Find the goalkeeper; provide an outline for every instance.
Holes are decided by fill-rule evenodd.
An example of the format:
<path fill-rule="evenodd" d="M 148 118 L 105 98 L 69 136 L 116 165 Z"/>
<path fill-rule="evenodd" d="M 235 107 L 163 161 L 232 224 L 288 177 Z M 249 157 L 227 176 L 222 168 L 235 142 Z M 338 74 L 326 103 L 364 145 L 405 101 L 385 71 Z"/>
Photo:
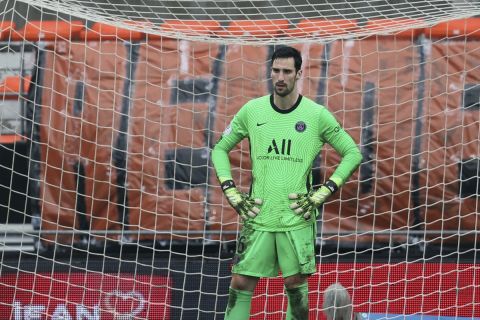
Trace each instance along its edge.
<path fill-rule="evenodd" d="M 272 54 L 271 74 L 274 90 L 273 94 L 254 99 L 246 103 L 235 116 L 212 151 L 212 160 L 222 189 L 231 206 L 240 214 L 243 224 L 234 259 L 225 320 L 249 319 L 252 295 L 260 277 L 276 277 L 281 269 L 288 300 L 287 319 L 308 319 L 308 276 L 316 271 L 315 256 L 315 246 L 317 209 L 345 183 L 359 165 L 362 157 L 354 140 L 343 130 L 334 117 L 326 108 L 299 94 L 297 84 L 302 74 L 302 55 L 293 47 L 281 47 Z M 252 182 L 249 194 L 244 194 L 237 189 L 231 175 L 229 152 L 244 138 L 249 139 L 252 164 Z M 330 178 L 317 190 L 311 190 L 312 177 L 311 172 L 313 162 L 325 143 L 329 143 L 343 158 Z"/>

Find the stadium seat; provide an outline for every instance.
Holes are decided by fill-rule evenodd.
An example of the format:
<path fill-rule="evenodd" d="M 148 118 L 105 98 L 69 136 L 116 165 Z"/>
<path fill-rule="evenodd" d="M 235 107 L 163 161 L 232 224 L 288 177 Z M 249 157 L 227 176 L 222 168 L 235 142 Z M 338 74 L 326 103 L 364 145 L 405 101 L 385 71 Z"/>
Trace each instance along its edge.
<path fill-rule="evenodd" d="M 313 35 L 311 34 L 318 35 L 331 36 L 347 34 L 357 29 L 358 29 L 357 23 L 355 20 L 335 19 L 303 19 L 297 24 L 295 28 L 289 29 L 286 33 L 291 37 L 299 37 Z"/>
<path fill-rule="evenodd" d="M 215 20 L 184 20 L 166 19 L 160 26 L 161 30 L 165 32 L 176 32 L 193 36 L 198 35 L 205 35 L 212 34 L 216 32 L 222 28 L 219 22 Z M 164 38 L 163 36 L 155 34 L 148 34 L 147 37 L 150 40 L 158 40 Z"/>
<path fill-rule="evenodd" d="M 11 39 L 15 41 L 20 41 L 24 40 L 31 41 L 51 41 L 59 39 L 64 39 L 66 40 L 78 37 L 85 26 L 83 22 L 79 20 L 68 21 L 48 20 L 36 20 L 34 21 L 29 21 L 19 30 L 12 32 Z"/>
<path fill-rule="evenodd" d="M 10 21 L 1 21 L 0 24 L 0 40 L 8 40 L 12 32 L 16 27 L 16 25 L 14 22 Z"/>
<path fill-rule="evenodd" d="M 81 39 L 89 41 L 108 40 L 119 40 L 132 41 L 144 39 L 145 34 L 139 31 L 135 31 L 103 23 L 97 22 L 90 27 L 86 29 L 81 32 L 80 37 Z"/>
<path fill-rule="evenodd" d="M 279 19 L 275 20 L 234 20 L 230 22 L 226 29 L 216 33 L 220 36 L 225 37 L 240 37 L 243 35 L 247 35 L 256 37 L 261 38 L 270 38 L 284 35 L 286 30 L 288 30 L 289 26 L 289 21 L 285 19 Z"/>
<path fill-rule="evenodd" d="M 214 20 L 165 20 L 161 26 L 163 30 L 168 31 L 175 31 L 190 34 L 207 34 L 212 33 L 219 30 L 221 27 L 219 22 Z"/>
<path fill-rule="evenodd" d="M 15 98 L 20 94 L 22 77 L 18 75 L 18 76 L 6 76 L 0 84 L 0 94 L 4 96 L 5 98 L 9 96 L 15 97 Z M 26 76 L 24 77 L 23 78 L 23 93 L 27 93 L 30 85 L 31 77 L 32 76 Z"/>
<path fill-rule="evenodd" d="M 17 134 L 10 134 L 8 135 L 0 135 L 0 144 L 12 144 L 18 142 L 25 141 L 25 137 L 22 136 Z"/>
<path fill-rule="evenodd" d="M 473 39 L 480 39 L 480 18 L 469 18 L 465 19 L 452 20 L 447 22 L 440 23 L 424 30 L 427 37 L 438 38 L 458 37 L 460 36 L 467 37 Z"/>
<path fill-rule="evenodd" d="M 397 38 L 403 38 L 410 39 L 414 38 L 418 36 L 423 32 L 423 28 L 408 28 L 408 26 L 413 26 L 418 25 L 423 23 L 423 21 L 414 19 L 404 19 L 400 18 L 398 19 L 374 19 L 368 20 L 366 24 L 363 29 L 364 29 L 370 33 L 374 31 L 378 34 L 382 35 L 383 34 L 389 33 Z M 396 29 L 401 30 L 401 31 L 392 33 L 391 31 Z"/>

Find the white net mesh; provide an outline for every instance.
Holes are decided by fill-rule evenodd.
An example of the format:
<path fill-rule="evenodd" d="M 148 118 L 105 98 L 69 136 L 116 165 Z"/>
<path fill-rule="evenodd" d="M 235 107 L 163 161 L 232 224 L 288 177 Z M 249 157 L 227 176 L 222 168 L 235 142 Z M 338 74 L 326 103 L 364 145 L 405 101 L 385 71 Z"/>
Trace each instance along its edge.
<path fill-rule="evenodd" d="M 361 148 L 364 162 L 350 180 L 324 207 L 317 226 L 317 273 L 309 278 L 311 319 L 322 319 L 322 294 L 331 283 L 340 282 L 350 293 L 354 310 L 363 318 L 480 319 L 479 215 L 480 125 L 480 26 L 478 1 L 130 1 L 38 1 L 1 2 L 0 40 L 0 319 L 222 319 L 225 311 L 232 258 L 240 225 L 237 214 L 229 207 L 219 187 L 209 159 L 209 151 L 240 107 L 248 100 L 271 92 L 269 57 L 277 46 L 291 44 L 302 52 L 304 73 L 298 85 L 302 94 L 328 107 Z M 281 278 L 261 279 L 252 302 L 251 319 L 283 319 L 287 303 Z M 249 144 L 245 141 L 230 154 L 235 183 L 246 192 L 250 184 Z M 340 158 L 328 146 L 314 163 L 314 183 L 318 185 L 331 175 Z"/>
<path fill-rule="evenodd" d="M 259 44 L 264 43 L 300 43 L 306 41 L 313 41 L 366 36 L 373 34 L 393 33 L 410 28 L 420 28 L 453 19 L 469 17 L 480 14 L 479 1 L 458 0 L 452 1 L 316 1 L 301 0 L 241 1 L 168 1 L 146 0 L 138 1 L 133 0 L 117 1 L 62 1 L 36 0 L 23 2 L 39 7 L 98 22 L 103 22 L 120 27 L 152 34 L 194 40 L 205 40 L 219 42 L 244 43 Z M 198 20 L 213 20 L 219 23 L 218 28 L 210 29 L 198 25 Z M 397 21 L 365 25 L 366 20 L 394 19 Z M 163 22 L 171 20 L 181 20 L 174 28 L 162 27 Z M 338 20 L 333 23 L 327 21 L 308 25 L 307 20 L 321 19 Z M 240 21 L 247 21 L 246 25 Z"/>

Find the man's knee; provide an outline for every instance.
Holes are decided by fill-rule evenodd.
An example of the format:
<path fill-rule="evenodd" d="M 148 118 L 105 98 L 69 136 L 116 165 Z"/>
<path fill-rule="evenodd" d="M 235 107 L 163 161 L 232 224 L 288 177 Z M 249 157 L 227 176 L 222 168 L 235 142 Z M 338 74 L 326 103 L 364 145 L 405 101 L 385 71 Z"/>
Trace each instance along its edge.
<path fill-rule="evenodd" d="M 231 283 L 231 287 L 237 290 L 250 291 L 254 291 L 255 288 L 259 279 L 258 277 L 255 277 L 237 274 L 233 274 L 232 277 Z"/>
<path fill-rule="evenodd" d="M 298 287 L 307 282 L 307 275 L 297 274 L 295 275 L 284 278 L 284 284 L 287 289 L 293 289 Z"/>

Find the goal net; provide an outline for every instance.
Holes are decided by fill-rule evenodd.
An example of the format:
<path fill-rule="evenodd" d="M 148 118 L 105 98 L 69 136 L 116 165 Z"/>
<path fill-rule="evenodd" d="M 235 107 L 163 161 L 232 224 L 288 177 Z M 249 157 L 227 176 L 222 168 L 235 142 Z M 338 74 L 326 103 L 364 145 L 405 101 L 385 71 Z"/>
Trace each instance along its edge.
<path fill-rule="evenodd" d="M 298 84 L 301 94 L 327 107 L 358 144 L 363 156 L 362 164 L 345 186 L 323 206 L 317 222 L 317 272 L 309 278 L 310 319 L 322 319 L 323 292 L 330 284 L 339 282 L 350 292 L 354 312 L 364 319 L 438 319 L 480 319 L 479 213 L 480 137 L 480 21 L 479 1 L 320 1 L 295 0 L 245 1 L 24 0 L 0 2 L 0 316 L 10 319 L 224 319 L 231 267 L 240 221 L 223 196 L 210 161 L 210 151 L 239 108 L 250 99 L 271 93 L 270 57 L 274 49 L 288 44 L 302 51 L 304 73 Z M 252 302 L 251 319 L 284 319 L 287 303 L 281 277 L 260 280 Z M 248 141 L 244 141 L 230 153 L 234 181 L 245 192 L 251 183 Z M 313 182 L 317 186 L 330 176 L 341 158 L 327 145 L 312 165 Z"/>

